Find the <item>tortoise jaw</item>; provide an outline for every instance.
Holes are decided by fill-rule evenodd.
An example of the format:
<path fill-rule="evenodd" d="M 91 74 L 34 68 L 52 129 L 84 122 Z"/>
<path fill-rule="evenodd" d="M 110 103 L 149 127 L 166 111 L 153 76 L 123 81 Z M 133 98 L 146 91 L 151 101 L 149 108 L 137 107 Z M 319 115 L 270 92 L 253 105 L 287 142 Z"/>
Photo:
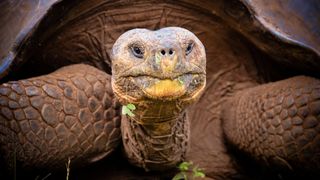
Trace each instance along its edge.
<path fill-rule="evenodd" d="M 183 74 L 174 78 L 170 79 L 161 79 L 156 77 L 148 76 L 144 76 L 132 77 L 130 78 L 133 83 L 136 84 L 146 97 L 150 99 L 162 100 L 189 99 L 196 98 L 192 95 L 197 94 L 202 92 L 205 85 L 205 75 L 201 74 L 194 74 L 186 73 L 188 74 Z"/>
<path fill-rule="evenodd" d="M 167 79 L 163 79 L 165 80 L 160 80 L 156 82 L 152 85 L 142 90 L 148 97 L 158 99 L 158 98 L 165 99 L 169 99 L 181 97 L 186 92 L 186 88 L 181 81 L 177 80 L 178 79 L 173 80 Z"/>

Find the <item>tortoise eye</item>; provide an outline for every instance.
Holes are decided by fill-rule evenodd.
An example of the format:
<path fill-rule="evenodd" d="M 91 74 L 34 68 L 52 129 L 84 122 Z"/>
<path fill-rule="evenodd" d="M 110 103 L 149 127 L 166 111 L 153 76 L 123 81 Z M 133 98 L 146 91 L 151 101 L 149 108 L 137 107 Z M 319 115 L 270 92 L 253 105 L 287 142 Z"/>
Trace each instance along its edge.
<path fill-rule="evenodd" d="M 131 48 L 131 50 L 134 56 L 138 58 L 143 58 L 144 53 L 142 48 L 136 45 L 133 45 Z"/>
<path fill-rule="evenodd" d="M 188 55 L 192 52 L 194 45 L 194 43 L 192 42 L 190 43 L 189 43 L 186 49 L 186 55 Z"/>

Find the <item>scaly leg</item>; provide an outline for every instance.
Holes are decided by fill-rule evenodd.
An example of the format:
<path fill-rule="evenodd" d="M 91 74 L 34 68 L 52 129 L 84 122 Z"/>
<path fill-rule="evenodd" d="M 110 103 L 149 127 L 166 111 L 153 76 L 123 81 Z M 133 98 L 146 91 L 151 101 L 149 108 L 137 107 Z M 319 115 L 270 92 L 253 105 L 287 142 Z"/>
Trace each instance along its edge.
<path fill-rule="evenodd" d="M 256 159 L 264 161 L 271 165 L 279 165 L 287 167 L 290 169 L 298 169 L 316 171 L 320 169 L 320 81 L 313 78 L 303 76 L 299 76 L 293 78 L 263 85 L 239 92 L 225 104 L 223 113 L 224 131 L 228 140 L 234 145 L 243 151 L 251 155 Z"/>
<path fill-rule="evenodd" d="M 1 155 L 12 164 L 15 159 L 24 166 L 31 167 L 50 168 L 60 166 L 64 167 L 69 157 L 73 165 L 79 164 L 84 165 L 88 162 L 95 161 L 106 156 L 117 146 L 121 139 L 119 105 L 115 99 L 111 88 L 110 75 L 88 65 L 78 64 L 80 65 L 72 65 L 62 68 L 51 74 L 24 80 L 5 83 L 0 86 L 0 143 Z"/>

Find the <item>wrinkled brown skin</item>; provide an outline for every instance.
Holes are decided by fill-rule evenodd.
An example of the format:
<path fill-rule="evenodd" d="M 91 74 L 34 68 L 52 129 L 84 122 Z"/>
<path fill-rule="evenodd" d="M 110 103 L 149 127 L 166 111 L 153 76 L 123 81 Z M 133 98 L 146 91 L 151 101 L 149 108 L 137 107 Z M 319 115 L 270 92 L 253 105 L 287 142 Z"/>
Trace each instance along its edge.
<path fill-rule="evenodd" d="M 248 153 L 255 158 L 267 164 L 275 164 L 293 170 L 297 168 L 310 170 L 311 171 L 317 169 L 320 165 L 320 158 L 319 154 L 320 146 L 320 125 L 319 121 L 320 117 L 320 81 L 311 77 L 301 76 L 295 77 L 273 83 L 257 86 L 237 93 L 224 105 L 223 114 L 223 128 L 228 140 L 238 148 Z"/>
<path fill-rule="evenodd" d="M 59 167 L 61 162 L 67 162 L 69 157 L 76 164 L 87 162 L 94 162 L 108 155 L 120 142 L 120 115 L 118 111 L 119 105 L 115 99 L 110 84 L 110 76 L 105 73 L 87 65 L 72 65 L 60 69 L 52 74 L 29 79 L 2 84 L 0 88 L 1 116 L 0 137 L 1 147 L 1 151 L 5 159 L 13 165 L 12 159 L 16 158 L 23 166 L 28 167 L 40 168 L 47 167 Z"/>
<path fill-rule="evenodd" d="M 115 43 L 112 49 L 111 60 L 112 58 L 112 88 L 117 98 L 123 105 L 134 104 L 136 108 L 133 112 L 134 116 L 123 119 L 121 127 L 124 150 L 129 162 L 148 171 L 151 170 L 161 170 L 172 169 L 179 163 L 185 160 L 188 149 L 189 151 L 190 127 L 190 120 L 187 115 L 189 106 L 197 101 L 205 89 L 206 79 L 206 59 L 204 46 L 198 38 L 191 32 L 185 29 L 177 27 L 167 27 L 156 31 L 152 31 L 145 29 L 135 29 L 128 31 L 120 36 Z M 135 55 L 135 49 L 139 49 L 141 56 Z"/>
<path fill-rule="evenodd" d="M 17 72 L 24 73 L 24 77 L 30 77 L 36 74 L 43 74 L 65 65 L 84 62 L 105 71 L 110 72 L 110 50 L 116 39 L 126 30 L 138 27 L 153 29 L 170 26 L 177 26 L 187 28 L 196 34 L 206 47 L 207 60 L 207 86 L 205 92 L 197 104 L 190 107 L 191 132 L 190 137 L 190 149 L 187 158 L 205 169 L 207 176 L 214 179 L 227 179 L 238 177 L 245 179 L 254 170 L 250 169 L 246 172 L 240 169 L 245 165 L 235 161 L 237 157 L 233 156 L 225 142 L 223 131 L 235 128 L 234 126 L 225 126 L 224 130 L 221 123 L 221 119 L 232 120 L 234 109 L 246 108 L 256 100 L 263 102 L 269 100 L 262 95 L 280 87 L 285 87 L 289 84 L 285 80 L 274 85 L 267 84 L 261 87 L 271 87 L 267 91 L 259 89 L 259 84 L 286 78 L 298 74 L 305 74 L 310 70 L 318 72 L 320 65 L 317 56 L 312 52 L 310 57 L 309 50 L 303 51 L 295 46 L 282 46 L 281 40 L 270 35 L 268 31 L 259 32 L 259 23 L 253 23 L 252 19 L 246 18 L 251 15 L 247 12 L 228 7 L 234 4 L 226 1 L 200 1 L 195 5 L 190 5 L 184 2 L 170 3 L 163 1 L 146 1 L 135 3 L 122 1 L 103 3 L 97 1 L 83 1 L 79 4 L 67 6 L 60 9 L 62 18 L 48 19 L 35 32 L 36 38 L 31 36 L 32 42 L 28 44 L 18 56 L 20 60 L 24 59 L 28 63 Z M 162 174 L 146 174 L 126 164 L 124 159 L 114 157 L 115 162 L 110 163 L 107 158 L 100 166 L 91 166 L 86 170 L 74 172 L 74 176 L 84 179 L 92 178 L 101 179 L 108 177 L 116 179 L 123 178 L 153 178 Z M 292 126 L 283 135 L 296 133 L 303 127 L 304 135 L 298 138 L 310 140 L 303 149 L 316 148 L 311 150 L 313 157 L 319 157 L 318 133 L 319 125 L 310 124 L 314 127 L 304 129 L 304 126 L 299 124 Z M 265 156 L 271 162 L 270 169 L 276 169 L 276 164 L 293 166 L 292 172 L 299 172 L 305 168 L 295 166 L 310 162 L 302 155 L 289 157 L 285 154 L 275 154 L 280 158 L 275 158 L 273 151 Z M 256 94 L 257 98 L 253 100 L 248 100 L 247 105 L 223 108 L 225 102 L 237 104 L 241 94 Z M 280 62 L 296 69 L 282 68 L 281 64 L 276 63 L 245 40 L 237 31 L 241 33 L 264 51 L 276 58 Z M 299 141 L 290 148 L 280 142 L 280 147 L 285 150 L 297 150 L 291 154 L 301 153 Z M 257 159 L 261 159 L 259 152 L 255 153 L 256 145 L 251 148 L 242 149 Z M 308 77 L 298 77 L 300 85 L 308 89 Z M 235 144 L 241 144 L 236 138 L 231 138 L 238 134 L 227 134 L 229 140 Z M 308 104 L 319 102 L 319 98 L 315 100 L 311 98 L 304 107 L 312 107 Z M 293 30 L 298 30 L 306 26 L 298 26 L 293 22 Z M 257 114 L 263 114 L 264 110 L 255 106 Z M 278 149 L 273 147 L 274 143 L 267 143 L 267 149 Z M 230 115 L 226 115 L 222 119 L 221 112 L 231 111 Z M 319 170 L 319 165 L 308 167 L 315 171 Z M 252 128 L 256 127 L 262 129 L 263 127 L 253 123 Z M 16 78 L 20 75 L 14 72 L 11 78 Z M 285 59 L 281 55 L 284 51 L 288 52 Z M 319 84 L 319 80 L 311 79 L 312 83 Z M 284 120 L 283 124 L 290 125 L 290 120 Z M 313 138 L 309 138 L 313 136 L 310 130 L 318 134 Z M 295 144 L 295 141 L 290 141 L 290 135 L 288 145 Z M 303 122 L 308 122 L 307 119 L 299 116 Z M 311 115 L 316 118 L 319 123 L 319 115 Z M 244 111 L 249 115 L 252 108 Z M 288 20 L 299 18 L 293 15 Z M 43 68 L 34 69 L 35 64 Z M 296 81 L 289 80 L 294 87 Z M 238 136 L 244 139 L 250 139 L 246 136 Z M 319 92 L 315 87 L 312 91 Z M 35 71 L 30 73 L 30 67 Z M 292 93 L 287 88 L 283 90 Z M 298 97 L 293 102 L 299 102 Z M 293 61 L 289 58 L 298 59 Z M 258 88 L 248 89 L 255 86 Z M 317 38 L 307 38 L 313 40 Z M 297 69 L 306 71 L 297 71 Z"/>

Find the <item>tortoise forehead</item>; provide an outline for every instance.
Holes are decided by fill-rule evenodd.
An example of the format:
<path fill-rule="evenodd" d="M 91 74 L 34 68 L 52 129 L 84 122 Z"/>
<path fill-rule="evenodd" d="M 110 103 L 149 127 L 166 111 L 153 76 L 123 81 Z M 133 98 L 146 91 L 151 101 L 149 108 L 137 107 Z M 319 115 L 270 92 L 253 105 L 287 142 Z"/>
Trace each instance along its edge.
<path fill-rule="evenodd" d="M 173 45 L 177 46 L 189 43 L 191 39 L 192 40 L 196 42 L 200 42 L 196 36 L 193 33 L 186 29 L 178 27 L 166 27 L 168 28 L 164 28 L 154 31 L 146 29 L 136 29 L 130 30 L 121 35 L 118 39 L 114 45 L 114 48 L 123 46 L 127 46 L 128 44 L 137 42 L 141 43 L 149 48 L 155 48 L 159 46 L 162 46 Z"/>

